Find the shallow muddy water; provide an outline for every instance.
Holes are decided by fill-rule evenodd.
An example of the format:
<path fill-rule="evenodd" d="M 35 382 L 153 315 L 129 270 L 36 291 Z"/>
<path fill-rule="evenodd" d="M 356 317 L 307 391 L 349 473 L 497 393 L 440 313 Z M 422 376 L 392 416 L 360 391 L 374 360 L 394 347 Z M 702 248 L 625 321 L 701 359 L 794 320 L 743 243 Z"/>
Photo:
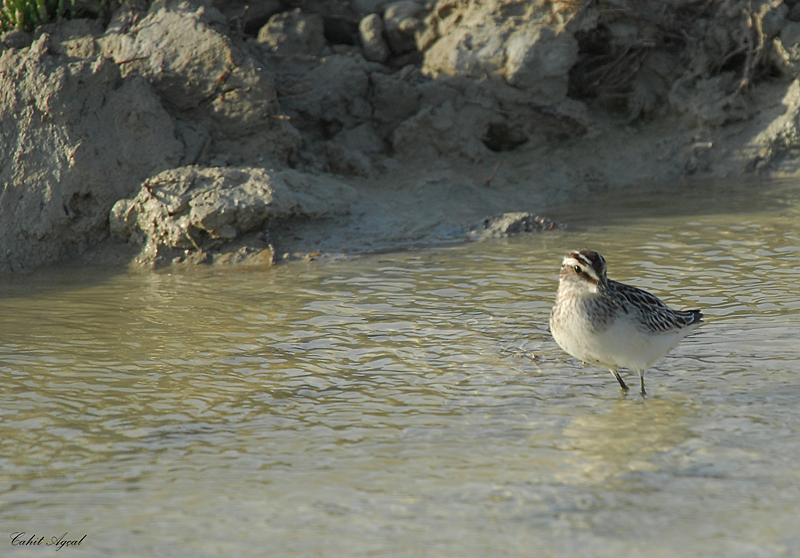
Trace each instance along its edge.
<path fill-rule="evenodd" d="M 3 279 L 0 289 L 0 516 L 2 556 L 45 556 L 52 536 L 82 543 L 59 551 L 72 556 L 349 556 L 800 556 L 800 186 L 750 184 L 737 189 L 694 186 L 648 196 L 592 197 L 549 214 L 572 224 L 570 231 L 438 249 L 378 255 L 348 261 L 288 265 L 269 269 L 227 269 L 131 274 L 79 269 Z M 649 397 L 623 396 L 608 371 L 583 367 L 558 349 L 547 331 L 547 320 L 564 251 L 589 246 L 606 255 L 610 277 L 646 288 L 677 308 L 702 307 L 708 322 L 647 373 Z"/>

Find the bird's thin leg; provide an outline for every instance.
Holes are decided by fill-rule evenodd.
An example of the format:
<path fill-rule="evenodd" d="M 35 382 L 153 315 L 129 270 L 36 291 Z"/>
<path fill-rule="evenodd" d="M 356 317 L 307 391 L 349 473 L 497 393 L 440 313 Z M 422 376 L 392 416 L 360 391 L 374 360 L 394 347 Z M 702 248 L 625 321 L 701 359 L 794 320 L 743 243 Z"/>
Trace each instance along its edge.
<path fill-rule="evenodd" d="M 627 394 L 629 388 L 628 387 L 625 383 L 622 378 L 616 370 L 612 369 L 610 369 L 611 372 L 619 383 L 624 393 Z"/>
<path fill-rule="evenodd" d="M 644 379 L 644 370 L 640 371 L 639 372 L 640 380 L 641 394 L 644 398 L 647 395 L 645 390 Z"/>

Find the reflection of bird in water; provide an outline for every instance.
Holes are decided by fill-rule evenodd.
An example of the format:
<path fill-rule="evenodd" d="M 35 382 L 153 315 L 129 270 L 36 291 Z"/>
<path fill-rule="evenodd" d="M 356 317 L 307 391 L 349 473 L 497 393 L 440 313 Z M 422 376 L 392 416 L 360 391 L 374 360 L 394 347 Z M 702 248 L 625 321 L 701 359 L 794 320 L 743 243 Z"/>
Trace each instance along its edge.
<path fill-rule="evenodd" d="M 637 371 L 640 377 L 641 393 L 645 396 L 644 371 L 670 351 L 688 334 L 703 323 L 700 310 L 677 311 L 670 308 L 655 296 L 643 290 L 607 279 L 606 262 L 599 253 L 589 250 L 569 252 L 563 259 L 556 301 L 550 316 L 550 329 L 558 345 L 569 354 L 585 362 L 609 368 L 626 394 L 629 389 L 617 371 L 620 367 Z"/>

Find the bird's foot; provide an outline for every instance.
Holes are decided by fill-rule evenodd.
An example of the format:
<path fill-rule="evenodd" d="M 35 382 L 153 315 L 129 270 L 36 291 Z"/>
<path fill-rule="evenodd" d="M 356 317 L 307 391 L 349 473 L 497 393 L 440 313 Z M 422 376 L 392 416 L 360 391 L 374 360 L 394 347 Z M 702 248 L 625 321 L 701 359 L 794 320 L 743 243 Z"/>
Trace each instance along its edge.
<path fill-rule="evenodd" d="M 623 393 L 623 394 L 627 395 L 629 389 L 628 387 L 622 378 L 616 370 L 611 370 L 612 373 L 619 384 Z"/>

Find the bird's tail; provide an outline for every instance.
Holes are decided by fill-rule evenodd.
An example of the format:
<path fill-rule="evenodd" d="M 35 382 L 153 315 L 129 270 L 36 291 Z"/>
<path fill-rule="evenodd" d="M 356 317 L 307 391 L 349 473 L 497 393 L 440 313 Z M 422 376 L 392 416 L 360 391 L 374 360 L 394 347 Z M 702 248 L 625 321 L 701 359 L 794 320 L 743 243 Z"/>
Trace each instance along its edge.
<path fill-rule="evenodd" d="M 685 320 L 686 327 L 694 325 L 698 326 L 707 323 L 702 320 L 704 314 L 698 309 L 693 309 L 691 310 L 686 310 L 677 312 L 678 315 Z"/>

